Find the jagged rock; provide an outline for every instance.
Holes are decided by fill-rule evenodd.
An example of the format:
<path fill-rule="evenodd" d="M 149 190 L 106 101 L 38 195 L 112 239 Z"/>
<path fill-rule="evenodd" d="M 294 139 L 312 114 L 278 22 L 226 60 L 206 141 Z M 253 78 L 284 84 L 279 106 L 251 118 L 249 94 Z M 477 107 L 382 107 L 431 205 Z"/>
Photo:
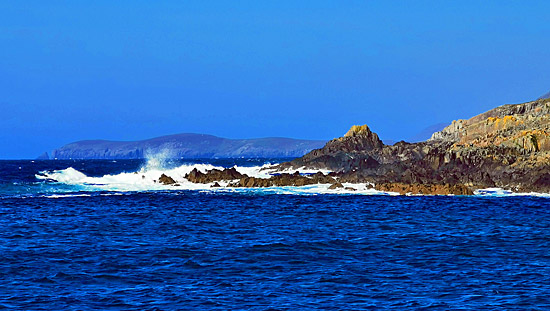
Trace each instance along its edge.
<path fill-rule="evenodd" d="M 158 182 L 163 184 L 166 185 L 172 185 L 176 184 L 176 181 L 171 177 L 164 174 L 163 174 L 159 177 Z"/>
<path fill-rule="evenodd" d="M 319 172 L 311 176 L 302 176 L 297 172 L 293 174 L 284 173 L 273 176 L 268 179 L 251 177 L 246 176 L 242 178 L 238 181 L 229 184 L 229 187 L 245 187 L 249 188 L 256 187 L 270 187 L 275 186 L 279 187 L 288 186 L 302 186 L 316 184 L 334 183 L 334 178 L 323 174 Z"/>
<path fill-rule="evenodd" d="M 227 168 L 223 170 L 214 169 L 210 170 L 205 173 L 201 172 L 195 168 L 189 173 L 184 176 L 185 178 L 194 183 L 210 183 L 215 181 L 230 180 L 240 179 L 248 176 L 240 173 L 234 168 Z"/>
<path fill-rule="evenodd" d="M 232 187 L 244 187 L 248 188 L 259 187 L 270 187 L 274 185 L 270 179 L 266 179 L 246 176 L 246 177 L 241 178 L 239 181 L 232 183 L 227 186 Z"/>
<path fill-rule="evenodd" d="M 211 188 L 214 188 L 221 187 L 219 183 L 217 182 L 215 182 L 212 186 L 211 184 Z"/>
<path fill-rule="evenodd" d="M 327 189 L 332 190 L 340 188 L 344 188 L 344 186 L 339 182 L 337 182 L 333 184 Z"/>

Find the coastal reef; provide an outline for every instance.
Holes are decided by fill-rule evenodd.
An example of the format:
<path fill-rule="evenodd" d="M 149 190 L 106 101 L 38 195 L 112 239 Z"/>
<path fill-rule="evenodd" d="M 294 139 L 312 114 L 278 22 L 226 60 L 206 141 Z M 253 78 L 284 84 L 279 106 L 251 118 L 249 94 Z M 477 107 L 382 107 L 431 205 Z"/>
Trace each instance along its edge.
<path fill-rule="evenodd" d="M 286 173 L 276 174 L 268 178 L 251 177 L 245 174 L 241 174 L 234 168 L 227 168 L 223 170 L 214 169 L 208 170 L 204 173 L 203 173 L 196 169 L 194 169 L 184 177 L 188 180 L 195 183 L 201 183 L 206 184 L 216 182 L 225 181 L 229 182 L 227 186 L 230 187 L 262 187 L 285 186 L 302 186 L 316 184 L 337 184 L 336 180 L 332 177 L 324 174 L 320 172 L 306 176 L 304 176 L 297 172 L 292 174 Z M 214 184 L 213 187 L 218 187 L 220 184 Z"/>

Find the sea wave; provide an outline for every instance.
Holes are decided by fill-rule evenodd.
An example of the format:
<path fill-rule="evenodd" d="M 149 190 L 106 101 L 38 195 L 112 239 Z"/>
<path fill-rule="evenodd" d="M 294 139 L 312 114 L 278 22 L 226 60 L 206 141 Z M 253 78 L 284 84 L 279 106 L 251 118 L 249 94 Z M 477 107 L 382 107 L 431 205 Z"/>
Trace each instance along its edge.
<path fill-rule="evenodd" d="M 479 196 L 503 197 L 506 196 L 527 196 L 546 197 L 550 198 L 550 193 L 524 192 L 515 192 L 508 190 L 507 190 L 500 188 L 488 188 L 484 189 L 479 189 L 474 191 L 474 195 Z"/>

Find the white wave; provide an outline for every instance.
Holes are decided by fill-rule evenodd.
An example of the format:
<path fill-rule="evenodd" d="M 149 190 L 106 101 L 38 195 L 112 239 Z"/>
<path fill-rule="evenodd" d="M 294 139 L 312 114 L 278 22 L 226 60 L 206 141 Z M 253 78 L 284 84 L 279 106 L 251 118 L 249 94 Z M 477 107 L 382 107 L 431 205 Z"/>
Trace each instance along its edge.
<path fill-rule="evenodd" d="M 484 189 L 479 189 L 474 191 L 474 195 L 479 196 L 503 197 L 506 196 L 529 196 L 542 197 L 546 197 L 550 198 L 550 193 L 543 193 L 531 192 L 527 193 L 515 192 L 508 190 L 507 190 L 500 188 L 486 188 Z"/>
<path fill-rule="evenodd" d="M 261 169 L 261 171 L 266 173 L 268 174 L 279 173 L 286 173 L 293 174 L 297 172 L 301 173 L 302 174 L 314 174 L 320 172 L 326 175 L 332 172 L 331 170 L 323 169 L 308 169 L 304 167 L 293 169 L 289 168 L 289 169 L 277 171 L 275 167 L 275 165 L 264 165 Z"/>
<path fill-rule="evenodd" d="M 87 177 L 86 175 L 79 171 L 71 167 L 64 170 L 58 170 L 50 172 L 40 172 L 42 173 L 35 176 L 39 179 L 48 179 L 57 181 L 62 183 L 69 184 L 78 184 L 83 182 Z"/>
<path fill-rule="evenodd" d="M 50 198 L 61 198 L 78 197 L 91 197 L 91 195 L 89 194 L 55 194 L 53 195 L 44 195 L 41 197 Z"/>
<path fill-rule="evenodd" d="M 209 185 L 195 184 L 188 181 L 183 177 L 195 168 L 203 172 L 215 168 L 222 169 L 219 167 L 215 167 L 211 165 L 201 164 L 196 165 L 185 165 L 170 169 L 163 169 L 158 166 L 146 165 L 138 171 L 97 177 L 88 176 L 81 172 L 71 167 L 63 170 L 49 171 L 42 172 L 35 177 L 45 180 L 53 180 L 62 183 L 73 185 L 79 185 L 83 186 L 82 190 L 129 191 L 163 190 L 170 189 L 200 189 L 209 187 Z M 163 173 L 171 177 L 181 185 L 176 187 L 164 185 L 157 182 Z"/>

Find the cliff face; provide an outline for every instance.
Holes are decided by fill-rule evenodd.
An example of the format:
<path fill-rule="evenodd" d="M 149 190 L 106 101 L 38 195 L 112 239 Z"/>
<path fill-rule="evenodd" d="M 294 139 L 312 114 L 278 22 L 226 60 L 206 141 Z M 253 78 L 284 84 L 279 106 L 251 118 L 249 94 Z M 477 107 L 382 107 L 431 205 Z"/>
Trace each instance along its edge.
<path fill-rule="evenodd" d="M 463 194 L 467 193 L 464 186 L 471 190 L 492 187 L 497 187 L 524 192 L 534 191 L 541 192 L 550 192 L 550 99 L 543 99 L 522 104 L 501 106 L 467 120 L 459 120 L 433 135 L 430 141 L 412 144 L 403 142 L 396 143 L 392 146 L 383 145 L 376 134 L 366 127 L 353 127 L 345 136 L 331 141 L 322 148 L 314 150 L 303 157 L 281 165 L 281 168 L 297 168 L 302 167 L 333 170 L 341 181 L 358 182 L 371 182 L 377 184 L 380 189 L 403 189 L 403 192 L 441 193 L 446 191 L 450 193 Z"/>
<path fill-rule="evenodd" d="M 459 146 L 472 146 L 477 147 L 500 146 L 504 147 L 515 148 L 523 152 L 550 151 L 550 99 L 543 99 L 532 102 L 514 105 L 507 105 L 496 108 L 467 120 L 463 120 L 453 121 L 453 123 L 441 131 L 433 134 L 431 141 L 444 141 L 456 143 Z"/>

